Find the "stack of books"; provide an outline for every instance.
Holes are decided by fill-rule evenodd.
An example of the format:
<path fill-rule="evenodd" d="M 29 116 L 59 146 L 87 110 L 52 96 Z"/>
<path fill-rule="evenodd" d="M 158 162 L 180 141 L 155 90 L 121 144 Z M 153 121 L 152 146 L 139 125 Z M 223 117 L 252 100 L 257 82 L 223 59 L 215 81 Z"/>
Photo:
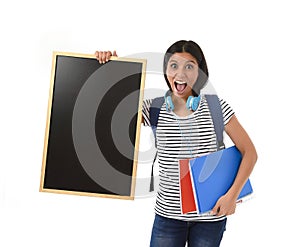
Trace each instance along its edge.
<path fill-rule="evenodd" d="M 234 182 L 236 176 L 241 162 L 242 156 L 239 150 L 234 146 L 228 148 L 203 156 L 193 159 L 179 160 L 180 174 L 181 207 L 183 214 L 196 211 L 200 214 L 206 213 L 212 210 L 219 198 L 227 192 Z M 241 192 L 238 198 L 239 201 L 253 193 L 253 190 L 249 179 L 248 179 Z"/>

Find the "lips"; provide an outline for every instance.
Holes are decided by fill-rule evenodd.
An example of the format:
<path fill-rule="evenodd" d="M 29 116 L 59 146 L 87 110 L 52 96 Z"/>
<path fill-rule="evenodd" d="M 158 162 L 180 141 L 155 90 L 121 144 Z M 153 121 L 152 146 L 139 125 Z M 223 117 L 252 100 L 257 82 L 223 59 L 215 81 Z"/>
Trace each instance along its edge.
<path fill-rule="evenodd" d="M 179 93 L 184 91 L 187 86 L 187 82 L 181 81 L 176 81 L 174 82 L 175 86 L 176 89 Z"/>

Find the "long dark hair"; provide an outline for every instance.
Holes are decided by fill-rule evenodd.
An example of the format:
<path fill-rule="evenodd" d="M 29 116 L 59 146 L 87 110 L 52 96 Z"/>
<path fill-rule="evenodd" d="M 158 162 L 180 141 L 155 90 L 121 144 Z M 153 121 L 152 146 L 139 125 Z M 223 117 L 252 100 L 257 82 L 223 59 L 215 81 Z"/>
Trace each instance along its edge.
<path fill-rule="evenodd" d="M 192 55 L 196 60 L 198 64 L 199 70 L 198 77 L 192 89 L 193 93 L 194 96 L 198 96 L 200 94 L 200 90 L 204 87 L 208 80 L 209 75 L 206 61 L 202 50 L 199 45 L 195 42 L 190 40 L 189 41 L 185 40 L 180 40 L 171 45 L 167 50 L 164 57 L 163 70 L 165 79 L 170 90 L 172 90 L 166 74 L 167 66 L 169 60 L 171 56 L 175 53 L 179 53 L 186 52 Z"/>

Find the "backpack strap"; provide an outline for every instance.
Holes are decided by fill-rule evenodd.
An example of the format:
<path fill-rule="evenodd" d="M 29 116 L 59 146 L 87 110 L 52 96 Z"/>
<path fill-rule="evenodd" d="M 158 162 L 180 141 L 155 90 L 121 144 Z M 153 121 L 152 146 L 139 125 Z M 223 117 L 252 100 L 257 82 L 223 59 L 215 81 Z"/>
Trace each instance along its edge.
<path fill-rule="evenodd" d="M 155 147 L 157 146 L 156 139 L 156 132 L 159 115 L 161 108 L 164 102 L 164 97 L 157 97 L 159 98 L 154 98 L 150 106 L 150 110 L 149 111 L 151 128 L 152 128 L 155 140 Z M 157 150 L 152 164 L 151 176 L 150 185 L 150 192 L 154 191 L 154 177 L 153 172 L 154 164 L 157 158 Z"/>
<path fill-rule="evenodd" d="M 157 97 L 159 98 L 154 98 L 150 106 L 149 114 L 150 116 L 150 124 L 154 134 L 155 140 L 155 147 L 156 145 L 156 131 L 159 115 L 161 108 L 165 100 L 164 97 Z"/>
<path fill-rule="evenodd" d="M 205 95 L 205 97 L 207 101 L 211 116 L 212 116 L 213 123 L 217 139 L 217 150 L 220 150 L 225 148 L 225 146 L 223 140 L 224 123 L 222 110 L 219 99 L 217 95 Z"/>

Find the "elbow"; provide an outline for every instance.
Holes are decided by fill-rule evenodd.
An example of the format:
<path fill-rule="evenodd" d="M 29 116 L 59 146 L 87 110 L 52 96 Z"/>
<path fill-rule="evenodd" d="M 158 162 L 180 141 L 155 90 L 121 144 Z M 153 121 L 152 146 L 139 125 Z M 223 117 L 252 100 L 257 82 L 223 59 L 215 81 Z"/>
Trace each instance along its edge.
<path fill-rule="evenodd" d="M 249 162 L 246 163 L 252 164 L 252 166 L 253 168 L 256 163 L 258 159 L 258 155 L 256 150 L 254 146 L 255 145 L 250 145 L 250 146 L 242 151 L 241 152 L 243 157 Z"/>
<path fill-rule="evenodd" d="M 257 162 L 258 158 L 258 154 L 255 147 L 254 148 L 254 144 L 252 148 L 253 149 L 252 154 L 253 152 L 253 158 L 254 164 Z"/>
<path fill-rule="evenodd" d="M 255 165 L 258 159 L 258 154 L 254 146 L 248 151 L 250 152 L 248 152 L 250 157 L 252 158 L 250 158 L 252 165 L 253 163 L 253 167 Z"/>

